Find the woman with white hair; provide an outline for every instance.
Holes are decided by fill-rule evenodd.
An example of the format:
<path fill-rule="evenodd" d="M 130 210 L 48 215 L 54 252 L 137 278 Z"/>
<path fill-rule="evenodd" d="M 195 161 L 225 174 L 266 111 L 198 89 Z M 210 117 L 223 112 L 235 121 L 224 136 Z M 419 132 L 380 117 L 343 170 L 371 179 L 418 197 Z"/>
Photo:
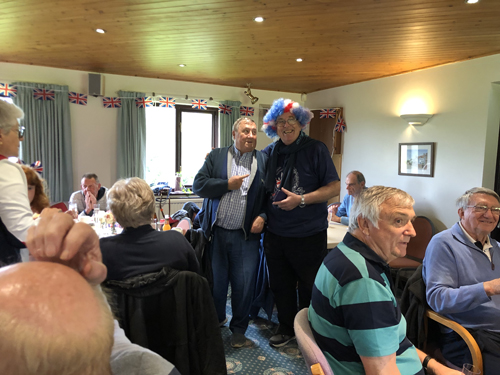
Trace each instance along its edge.
<path fill-rule="evenodd" d="M 153 192 L 148 184 L 140 178 L 134 177 L 117 181 L 108 192 L 107 198 L 110 209 L 118 223 L 124 228 L 123 232 L 116 236 L 100 239 L 100 245 L 104 263 L 108 269 L 107 280 L 122 280 L 135 276 L 158 271 L 167 266 L 177 270 L 184 270 L 199 272 L 199 264 L 193 248 L 181 233 L 174 231 L 159 232 L 150 227 L 155 208 L 155 201 Z"/>
<path fill-rule="evenodd" d="M 32 213 L 28 197 L 28 189 L 26 176 L 19 164 L 15 164 L 8 160 L 9 157 L 18 157 L 20 144 L 24 136 L 24 127 L 20 126 L 19 121 L 24 115 L 20 108 L 3 100 L 0 100 L 0 267 L 21 261 L 20 249 L 25 247 L 22 242 L 26 240 L 27 231 L 33 224 Z"/>

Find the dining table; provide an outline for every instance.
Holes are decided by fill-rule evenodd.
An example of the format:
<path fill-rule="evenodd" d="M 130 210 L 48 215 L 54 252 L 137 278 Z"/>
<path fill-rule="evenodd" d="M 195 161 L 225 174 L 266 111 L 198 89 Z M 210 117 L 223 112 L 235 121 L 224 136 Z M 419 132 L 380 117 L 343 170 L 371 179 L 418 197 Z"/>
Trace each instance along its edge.
<path fill-rule="evenodd" d="M 330 250 L 336 247 L 342 241 L 344 237 L 347 232 L 348 226 L 342 225 L 344 224 L 334 222 L 330 222 L 327 231 L 327 249 Z"/>

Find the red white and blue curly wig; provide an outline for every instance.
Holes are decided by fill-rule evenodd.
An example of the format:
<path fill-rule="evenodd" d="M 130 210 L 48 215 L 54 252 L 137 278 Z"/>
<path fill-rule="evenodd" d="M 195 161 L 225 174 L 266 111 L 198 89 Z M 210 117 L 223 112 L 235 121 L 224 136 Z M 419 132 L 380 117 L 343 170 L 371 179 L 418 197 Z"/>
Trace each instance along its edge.
<path fill-rule="evenodd" d="M 279 116 L 287 112 L 292 113 L 301 125 L 302 130 L 309 124 L 314 115 L 309 109 L 300 106 L 300 104 L 289 99 L 280 98 L 274 101 L 271 107 L 263 119 L 263 123 L 262 130 L 266 133 L 269 138 L 273 138 L 277 136 L 277 130 L 276 121 Z"/>

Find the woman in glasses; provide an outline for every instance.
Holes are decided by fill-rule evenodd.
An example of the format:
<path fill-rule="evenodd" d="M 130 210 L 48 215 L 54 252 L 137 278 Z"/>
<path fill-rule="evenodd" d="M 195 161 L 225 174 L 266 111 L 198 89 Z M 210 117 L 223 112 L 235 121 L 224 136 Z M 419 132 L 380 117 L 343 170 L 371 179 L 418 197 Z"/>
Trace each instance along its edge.
<path fill-rule="evenodd" d="M 26 240 L 27 230 L 33 224 L 32 213 L 28 198 L 28 190 L 26 177 L 20 165 L 9 161 L 8 157 L 18 157 L 20 144 L 24 136 L 24 128 L 19 125 L 19 121 L 23 116 L 22 110 L 13 104 L 0 100 L 0 267 L 9 264 L 20 262 L 20 249 L 25 247 L 22 242 Z"/>
<path fill-rule="evenodd" d="M 309 307 L 315 276 L 327 252 L 327 201 L 340 192 L 339 178 L 327 148 L 322 142 L 313 139 L 306 135 L 303 131 L 314 115 L 311 111 L 288 99 L 277 99 L 265 116 L 263 129 L 270 138 L 280 137 L 263 151 L 269 155 L 266 181 L 266 190 L 269 194 L 268 207 L 268 225 L 264 240 L 264 245 L 269 272 L 270 286 L 275 298 L 278 311 L 279 328 L 269 342 L 272 347 L 284 346 L 295 337 L 293 326 L 295 316 L 297 312 L 297 282 L 298 286 L 300 308 Z"/>

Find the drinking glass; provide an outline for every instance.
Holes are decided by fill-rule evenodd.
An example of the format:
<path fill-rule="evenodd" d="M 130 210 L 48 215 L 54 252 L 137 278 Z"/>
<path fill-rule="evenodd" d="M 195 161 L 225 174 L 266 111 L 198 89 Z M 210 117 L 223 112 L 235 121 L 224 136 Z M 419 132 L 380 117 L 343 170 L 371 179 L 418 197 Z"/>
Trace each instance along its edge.
<path fill-rule="evenodd" d="M 68 208 L 68 209 L 71 213 L 71 215 L 73 218 L 74 219 L 78 219 L 78 208 L 76 203 L 69 203 Z"/>
<path fill-rule="evenodd" d="M 99 225 L 99 220 L 100 204 L 94 204 L 93 213 L 94 223 L 95 225 Z"/>
<path fill-rule="evenodd" d="M 481 371 L 475 366 L 472 364 L 465 363 L 464 365 L 463 363 L 462 373 L 466 375 L 481 375 Z"/>

